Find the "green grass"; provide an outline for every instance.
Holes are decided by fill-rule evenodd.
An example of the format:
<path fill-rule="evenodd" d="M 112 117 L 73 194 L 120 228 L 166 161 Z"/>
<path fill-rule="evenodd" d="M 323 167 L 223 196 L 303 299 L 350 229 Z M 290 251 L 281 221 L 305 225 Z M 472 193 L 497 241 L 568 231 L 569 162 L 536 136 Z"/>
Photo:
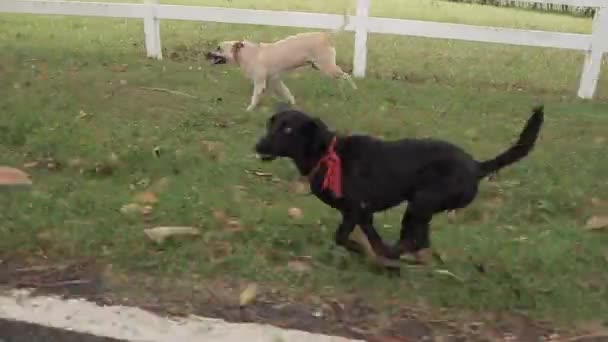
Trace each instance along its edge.
<path fill-rule="evenodd" d="M 0 251 L 37 253 L 54 259 L 93 256 L 124 270 L 179 277 L 193 273 L 209 279 L 229 277 L 260 281 L 299 291 L 335 295 L 352 292 L 365 294 L 380 304 L 396 299 L 401 304 L 451 308 L 455 311 L 524 310 L 535 316 L 565 323 L 596 319 L 601 312 L 608 312 L 606 258 L 608 236 L 583 230 L 585 219 L 599 209 L 587 204 L 592 196 L 605 199 L 608 192 L 605 132 L 608 122 L 608 81 L 604 70 L 595 102 L 575 99 L 583 56 L 577 52 L 386 36 L 370 37 L 369 77 L 358 81 L 359 91 L 307 70 L 286 80 L 300 106 L 342 131 L 364 132 L 389 138 L 433 136 L 459 143 L 480 159 L 489 158 L 508 146 L 519 132 L 534 103 L 545 102 L 547 117 L 538 146 L 530 157 L 503 172 L 497 186 L 484 182 L 477 202 L 462 212 L 457 223 L 449 225 L 443 215 L 434 219 L 433 245 L 445 255 L 448 269 L 466 281 L 462 283 L 421 269 L 407 269 L 401 279 L 389 279 L 373 272 L 359 259 L 332 249 L 338 214 L 311 197 L 290 192 L 290 182 L 297 178 L 295 168 L 286 160 L 264 165 L 254 158 L 252 149 L 274 102 L 267 98 L 258 112 L 245 112 L 252 86 L 233 67 L 210 67 L 199 53 L 219 40 L 243 37 L 258 40 L 273 40 L 299 30 L 261 27 L 163 21 L 161 30 L 164 47 L 180 59 L 159 61 L 144 59 L 142 24 L 138 21 L 10 15 L 0 16 L 0 95 L 0 164 L 19 165 L 48 156 L 65 163 L 77 157 L 88 163 L 103 162 L 114 152 L 121 161 L 111 176 L 82 174 L 68 167 L 60 171 L 32 170 L 35 186 L 31 193 L 2 194 L 0 217 Z M 536 28 L 587 32 L 589 20 L 552 14 L 437 2 L 409 1 L 407 9 L 389 12 L 409 18 Z M 162 191 L 149 221 L 120 214 L 121 206 L 131 202 L 134 195 L 165 176 L 169 181 L 168 190 Z M 202 238 L 170 243 L 160 250 L 145 239 L 142 229 L 155 225 L 189 225 L 201 228 Z M 309 8 L 314 2 L 255 2 L 256 7 L 341 12 L 339 2 Z M 396 237 L 403 206 L 377 216 L 377 227 L 386 238 Z M 229 232 L 215 222 L 211 212 L 220 208 L 243 223 L 243 232 Z M 287 262 L 296 256 L 311 256 L 312 272 L 301 276 L 285 270 Z M 352 36 L 344 33 L 337 42 L 339 63 L 348 67 L 352 58 Z M 196 95 L 197 99 L 142 90 L 140 86 L 166 88 Z M 200 141 L 220 141 L 223 158 L 213 159 Z M 305 217 L 294 221 L 286 215 L 289 207 L 302 207 Z M 270 172 L 276 179 L 256 176 L 247 170 Z M 482 263 L 488 272 L 481 276 L 472 263 Z M 383 10 L 375 7 L 373 15 L 388 15 L 390 4 Z M 232 6 L 251 7 L 253 2 L 233 1 Z M 218 1 L 190 1 L 197 4 L 227 5 Z M 115 64 L 129 64 L 125 72 L 115 71 Z M 493 12 L 500 19 L 483 19 Z"/>

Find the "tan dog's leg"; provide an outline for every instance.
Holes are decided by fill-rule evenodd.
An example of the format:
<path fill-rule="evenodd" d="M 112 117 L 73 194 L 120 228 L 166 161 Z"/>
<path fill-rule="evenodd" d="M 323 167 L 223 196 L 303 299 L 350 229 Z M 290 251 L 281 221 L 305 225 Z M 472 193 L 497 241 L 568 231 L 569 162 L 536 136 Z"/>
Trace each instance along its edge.
<path fill-rule="evenodd" d="M 347 80 L 351 85 L 353 89 L 357 89 L 356 85 L 349 74 L 343 71 L 340 67 L 336 65 L 336 53 L 335 48 L 331 48 L 324 56 L 320 58 L 315 60 L 314 63 L 318 68 L 322 72 L 327 75 L 334 78 L 341 78 Z"/>
<path fill-rule="evenodd" d="M 253 94 L 251 98 L 251 102 L 249 106 L 247 107 L 247 111 L 250 111 L 254 109 L 258 104 L 260 100 L 261 96 L 264 92 L 266 88 L 266 80 L 264 79 L 256 79 L 254 82 L 254 87 Z"/>
<path fill-rule="evenodd" d="M 271 87 L 277 95 L 288 101 L 291 105 L 295 105 L 295 99 L 293 95 L 292 95 L 290 91 L 280 78 L 274 77 L 270 79 L 269 78 L 270 85 Z"/>

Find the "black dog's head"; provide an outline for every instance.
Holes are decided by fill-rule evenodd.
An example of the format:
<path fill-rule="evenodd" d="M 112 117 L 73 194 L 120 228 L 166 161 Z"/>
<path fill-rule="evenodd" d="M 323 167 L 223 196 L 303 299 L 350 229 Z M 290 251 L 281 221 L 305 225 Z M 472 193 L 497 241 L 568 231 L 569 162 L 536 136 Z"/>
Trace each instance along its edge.
<path fill-rule="evenodd" d="M 314 118 L 298 110 L 292 109 L 285 105 L 280 105 L 277 109 L 276 113 L 269 118 L 266 125 L 266 134 L 260 138 L 255 147 L 255 150 L 263 161 L 270 161 L 280 157 L 289 157 L 298 162 L 304 162 L 308 159 L 319 158 L 327 147 L 332 136 L 326 125 L 319 118 Z"/>

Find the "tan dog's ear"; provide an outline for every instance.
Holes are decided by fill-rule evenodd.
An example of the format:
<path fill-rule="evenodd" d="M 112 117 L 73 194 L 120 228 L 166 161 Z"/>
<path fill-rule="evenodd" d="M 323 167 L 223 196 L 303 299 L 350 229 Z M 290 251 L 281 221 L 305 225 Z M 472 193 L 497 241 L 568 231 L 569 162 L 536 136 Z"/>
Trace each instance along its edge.
<path fill-rule="evenodd" d="M 234 50 L 238 50 L 242 48 L 243 46 L 244 48 L 244 44 L 243 41 L 238 41 L 240 42 L 237 42 L 233 44 L 233 48 Z"/>

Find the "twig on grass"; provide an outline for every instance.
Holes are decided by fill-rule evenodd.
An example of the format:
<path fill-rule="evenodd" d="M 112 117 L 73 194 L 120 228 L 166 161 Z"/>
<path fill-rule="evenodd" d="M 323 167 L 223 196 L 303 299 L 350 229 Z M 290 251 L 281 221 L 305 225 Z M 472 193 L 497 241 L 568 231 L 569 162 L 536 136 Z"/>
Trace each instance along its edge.
<path fill-rule="evenodd" d="M 193 98 L 197 98 L 197 97 L 186 93 L 169 89 L 164 88 L 148 87 L 139 87 L 140 89 L 152 91 L 163 92 L 175 95 L 183 96 Z"/>
<path fill-rule="evenodd" d="M 79 279 L 75 280 L 70 280 L 54 282 L 47 283 L 41 282 L 42 283 L 34 282 L 18 282 L 16 287 L 21 287 L 44 288 L 49 288 L 66 286 L 75 285 L 82 285 L 91 283 L 93 281 L 86 279 Z"/>

